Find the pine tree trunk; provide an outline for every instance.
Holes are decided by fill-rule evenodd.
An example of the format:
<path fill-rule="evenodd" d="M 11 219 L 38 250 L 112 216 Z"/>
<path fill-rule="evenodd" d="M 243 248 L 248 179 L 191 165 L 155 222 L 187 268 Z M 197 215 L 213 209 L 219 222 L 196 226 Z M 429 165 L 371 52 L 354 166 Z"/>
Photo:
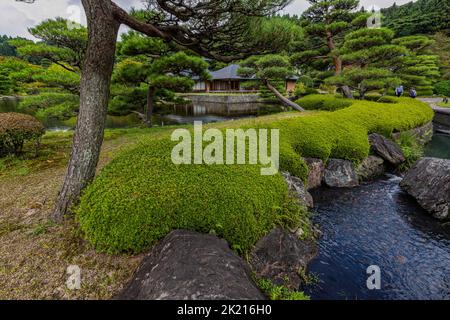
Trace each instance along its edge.
<path fill-rule="evenodd" d="M 339 56 L 334 53 L 336 49 L 334 42 L 333 36 L 331 32 L 327 32 L 327 44 L 328 48 L 333 54 L 333 62 L 335 69 L 335 76 L 340 76 L 342 73 L 343 68 L 342 65 L 342 60 Z M 353 99 L 353 95 L 349 87 L 345 85 L 341 87 L 341 88 L 345 97 L 351 99 Z"/>
<path fill-rule="evenodd" d="M 147 126 L 152 127 L 153 123 L 152 122 L 152 118 L 154 109 L 155 101 L 155 96 L 156 92 L 155 88 L 151 87 L 149 87 L 147 93 L 147 104 L 145 114 L 145 121 Z"/>
<path fill-rule="evenodd" d="M 265 84 L 268 89 L 275 94 L 276 97 L 285 105 L 293 108 L 298 111 L 303 112 L 306 110 L 302 108 L 297 104 L 290 100 L 284 96 L 274 87 L 268 82 L 270 81 L 265 81 Z"/>
<path fill-rule="evenodd" d="M 115 48 L 120 24 L 114 20 L 112 13 L 112 6 L 110 1 L 82 0 L 87 17 L 89 36 L 89 41 L 82 72 L 80 88 L 80 109 L 76 128 L 74 136 L 71 156 L 63 185 L 58 197 L 52 217 L 54 221 L 61 222 L 70 211 L 72 205 L 77 202 L 82 191 L 94 178 L 98 161 L 104 133 L 109 97 L 109 90 L 115 55 Z"/>

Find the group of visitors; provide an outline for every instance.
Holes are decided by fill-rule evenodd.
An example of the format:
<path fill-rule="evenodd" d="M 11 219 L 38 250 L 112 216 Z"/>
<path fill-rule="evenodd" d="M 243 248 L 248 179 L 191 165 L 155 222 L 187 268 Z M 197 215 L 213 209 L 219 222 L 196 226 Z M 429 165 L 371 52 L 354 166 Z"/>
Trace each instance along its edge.
<path fill-rule="evenodd" d="M 401 97 L 404 93 L 404 86 L 402 85 L 395 89 L 395 94 L 397 97 Z M 409 92 L 409 95 L 410 97 L 415 99 L 417 96 L 418 95 L 416 90 L 414 89 L 416 88 L 411 88 Z"/>

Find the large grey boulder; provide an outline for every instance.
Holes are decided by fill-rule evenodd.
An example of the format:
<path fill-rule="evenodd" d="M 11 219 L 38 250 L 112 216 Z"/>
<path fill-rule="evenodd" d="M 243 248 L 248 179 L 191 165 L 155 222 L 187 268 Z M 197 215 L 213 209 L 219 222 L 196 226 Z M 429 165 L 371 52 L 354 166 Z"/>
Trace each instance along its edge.
<path fill-rule="evenodd" d="M 375 156 L 371 155 L 363 161 L 357 169 L 356 171 L 357 171 L 358 176 L 361 181 L 370 181 L 375 179 L 381 176 L 385 173 L 385 166 L 384 162 L 385 162 L 382 158 Z"/>
<path fill-rule="evenodd" d="M 402 189 L 415 198 L 422 207 L 438 219 L 445 219 L 449 218 L 450 202 L 450 160 L 433 158 L 424 158 L 420 160 L 409 170 L 401 183 Z"/>
<path fill-rule="evenodd" d="M 308 192 L 304 182 L 300 179 L 286 172 L 283 172 L 282 174 L 288 186 L 290 191 L 297 197 L 301 204 L 308 208 L 313 208 L 314 206 L 314 201 L 312 195 Z"/>
<path fill-rule="evenodd" d="M 304 159 L 308 166 L 309 170 L 307 186 L 308 190 L 317 188 L 321 186 L 322 185 L 323 175 L 324 177 L 325 166 L 324 162 L 320 159 L 310 158 L 306 158 Z"/>
<path fill-rule="evenodd" d="M 359 180 L 353 165 L 350 161 L 338 159 L 330 159 L 327 166 L 325 171 L 323 180 L 326 185 L 330 187 L 343 188 L 347 187 L 348 188 L 355 187 L 359 185 Z"/>
<path fill-rule="evenodd" d="M 318 247 L 313 242 L 300 240 L 296 234 L 278 228 L 275 229 L 257 243 L 250 256 L 250 263 L 257 277 L 271 280 L 275 284 L 285 286 L 293 290 L 298 290 L 303 280 L 301 274 L 306 268 L 308 264 L 318 253 Z"/>
<path fill-rule="evenodd" d="M 123 300 L 254 300 L 266 299 L 265 297 L 252 281 L 249 266 L 229 248 L 227 242 L 215 236 L 186 231 L 174 231 L 153 248 L 140 267 L 129 285 L 115 298 Z"/>
<path fill-rule="evenodd" d="M 369 137 L 369 141 L 371 145 L 372 151 L 378 155 L 389 163 L 395 166 L 398 166 L 406 161 L 406 159 L 401 149 L 397 144 L 381 135 L 377 134 L 370 134 Z"/>

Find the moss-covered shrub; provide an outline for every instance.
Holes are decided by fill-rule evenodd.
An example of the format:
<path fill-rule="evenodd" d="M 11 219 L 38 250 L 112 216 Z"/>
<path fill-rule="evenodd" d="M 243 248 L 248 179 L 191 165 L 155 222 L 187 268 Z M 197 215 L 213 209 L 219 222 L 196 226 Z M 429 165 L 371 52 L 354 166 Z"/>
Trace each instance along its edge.
<path fill-rule="evenodd" d="M 302 107 L 307 110 L 313 110 L 334 111 L 349 107 L 353 101 L 341 98 L 338 98 L 333 95 L 312 94 L 304 97 L 296 101 Z"/>
<path fill-rule="evenodd" d="M 167 139 L 143 142 L 138 148 L 125 154 L 111 163 L 85 192 L 76 214 L 86 237 L 100 250 L 112 253 L 122 251 L 139 252 L 150 246 L 174 229 L 185 229 L 208 233 L 212 232 L 226 239 L 235 250 L 246 252 L 261 237 L 271 230 L 277 224 L 291 223 L 295 225 L 301 215 L 301 211 L 287 210 L 288 191 L 282 176 L 261 176 L 259 166 L 247 165 L 173 165 L 171 158 L 171 151 L 175 143 Z"/>
<path fill-rule="evenodd" d="M 45 130 L 42 124 L 32 116 L 18 113 L 0 113 L 0 155 L 13 154 L 17 154 L 21 152 L 25 141 L 30 140 L 37 140 L 44 134 Z"/>
<path fill-rule="evenodd" d="M 245 252 L 277 224 L 302 225 L 307 218 L 303 210 L 289 200 L 287 187 L 281 175 L 261 176 L 259 165 L 200 165 L 178 166 L 171 162 L 171 151 L 175 143 L 163 136 L 158 140 L 149 135 L 138 147 L 123 154 L 106 167 L 84 193 L 77 211 L 77 218 L 86 237 L 99 250 L 113 253 L 125 251 L 138 252 L 146 249 L 174 229 L 185 229 L 208 233 L 212 232 L 226 239 L 235 250 Z M 428 105 L 417 100 L 403 98 L 394 104 L 354 101 L 350 107 L 336 111 L 282 118 L 272 117 L 214 125 L 222 129 L 228 126 L 271 128 L 280 130 L 280 162 L 281 170 L 290 172 L 303 180 L 307 179 L 308 169 L 302 157 L 313 157 L 327 160 L 331 157 L 346 159 L 358 163 L 369 155 L 368 133 L 379 133 L 389 136 L 395 131 L 403 131 L 420 126 L 432 120 L 434 113 Z"/>

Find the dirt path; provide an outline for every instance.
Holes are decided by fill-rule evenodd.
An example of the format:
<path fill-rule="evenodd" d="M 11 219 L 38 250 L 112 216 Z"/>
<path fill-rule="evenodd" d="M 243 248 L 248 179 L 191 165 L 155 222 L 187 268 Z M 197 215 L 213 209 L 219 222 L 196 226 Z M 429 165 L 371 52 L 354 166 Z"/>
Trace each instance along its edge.
<path fill-rule="evenodd" d="M 442 102 L 442 98 L 420 98 L 419 100 L 429 104 L 433 109 L 433 110 L 442 112 L 446 113 L 450 113 L 450 108 L 445 108 L 439 107 L 438 103 Z"/>

